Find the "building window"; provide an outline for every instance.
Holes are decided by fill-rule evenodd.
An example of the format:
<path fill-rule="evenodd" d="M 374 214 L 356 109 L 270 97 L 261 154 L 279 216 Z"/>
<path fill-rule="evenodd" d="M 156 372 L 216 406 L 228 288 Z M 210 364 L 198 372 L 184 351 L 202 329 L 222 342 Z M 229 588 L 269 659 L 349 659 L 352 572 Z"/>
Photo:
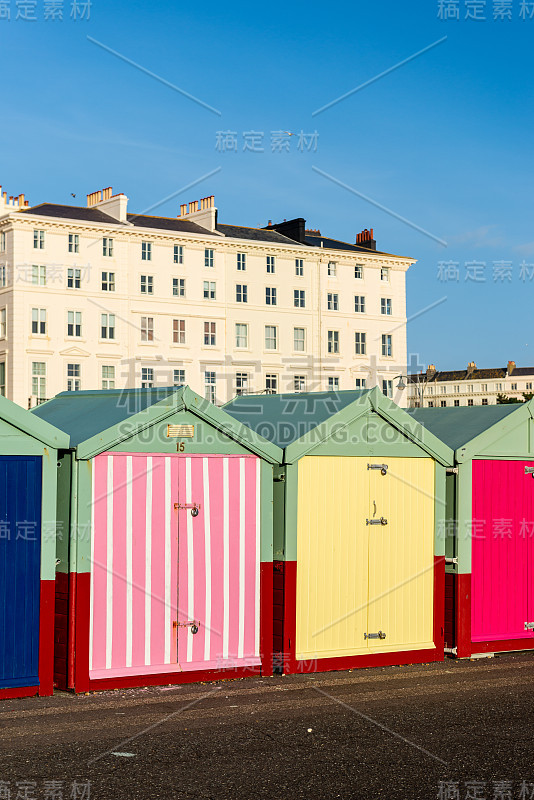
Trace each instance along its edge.
<path fill-rule="evenodd" d="M 363 279 L 363 265 L 361 265 L 357 264 L 356 266 L 355 264 L 355 270 L 354 275 L 355 279 Z"/>
<path fill-rule="evenodd" d="M 68 249 L 69 253 L 79 253 L 79 234 L 68 234 Z"/>
<path fill-rule="evenodd" d="M 294 290 L 294 307 L 301 308 L 305 307 L 305 290 Z"/>
<path fill-rule="evenodd" d="M 527 382 L 526 385 L 526 390 L 532 390 L 532 386 L 533 386 L 532 382 Z"/>
<path fill-rule="evenodd" d="M 67 391 L 80 391 L 81 387 L 81 379 L 80 381 L 81 369 L 80 364 L 73 364 L 69 363 L 67 366 Z"/>
<path fill-rule="evenodd" d="M 335 330 L 328 330 L 327 335 L 327 349 L 329 354 L 339 354 L 339 331 Z"/>
<path fill-rule="evenodd" d="M 67 288 L 76 289 L 81 288 L 81 269 L 73 268 L 68 268 L 67 273 Z"/>
<path fill-rule="evenodd" d="M 216 373 L 212 371 L 207 371 L 204 373 L 205 393 L 205 398 L 210 402 L 215 403 L 216 397 Z"/>
<path fill-rule="evenodd" d="M 173 343 L 182 344 L 186 344 L 186 336 L 185 319 L 173 319 Z"/>
<path fill-rule="evenodd" d="M 204 322 L 204 346 L 216 346 L 216 322 Z"/>
<path fill-rule="evenodd" d="M 213 267 L 214 265 L 214 253 L 213 249 L 205 249 L 204 260 L 205 258 L 205 267 Z"/>
<path fill-rule="evenodd" d="M 447 392 L 447 387 L 442 385 L 441 387 L 440 385 L 440 391 L 443 395 L 444 394 Z"/>
<path fill-rule="evenodd" d="M 382 344 L 382 356 L 387 357 L 392 357 L 392 335 L 387 334 L 381 336 Z"/>
<path fill-rule="evenodd" d="M 366 332 L 355 332 L 355 355 L 366 355 Z"/>
<path fill-rule="evenodd" d="M 389 281 L 389 272 L 390 274 L 389 268 L 382 267 L 381 270 L 381 280 L 386 282 Z"/>
<path fill-rule="evenodd" d="M 301 352 L 305 352 L 305 328 L 294 328 L 294 351 Z"/>
<path fill-rule="evenodd" d="M 266 393 L 271 394 L 276 394 L 278 385 L 278 376 L 275 374 L 266 374 L 266 381 L 265 385 Z"/>
<path fill-rule="evenodd" d="M 103 237 L 103 257 L 113 257 L 113 252 L 114 242 L 113 238 Z"/>
<path fill-rule="evenodd" d="M 36 398 L 38 403 L 43 402 L 46 398 L 46 362 L 32 362 L 32 396 Z"/>
<path fill-rule="evenodd" d="M 356 313 L 365 313 L 365 297 L 363 296 L 355 296 L 354 299 L 354 309 Z"/>
<path fill-rule="evenodd" d="M 483 392 L 487 392 L 488 388 L 488 385 L 486 384 L 481 384 L 480 390 Z M 527 387 L 528 389 L 528 384 Z"/>
<path fill-rule="evenodd" d="M 517 389 L 517 383 L 512 383 L 511 385 L 511 389 L 512 391 L 516 391 Z"/>
<path fill-rule="evenodd" d="M 277 292 L 276 288 L 270 287 L 266 287 L 266 304 L 269 305 L 273 305 L 273 306 L 277 305 Z"/>
<path fill-rule="evenodd" d="M 241 271 L 245 271 L 246 269 L 246 254 L 244 253 L 237 253 L 237 270 Z"/>
<path fill-rule="evenodd" d="M 295 375 L 293 379 L 293 387 L 295 392 L 302 392 L 306 391 L 306 377 L 301 375 Z"/>
<path fill-rule="evenodd" d="M 248 285 L 236 284 L 236 302 L 248 303 Z"/>
<path fill-rule="evenodd" d="M 488 405 L 488 400 L 487 398 L 483 398 L 482 401 L 482 405 Z"/>
<path fill-rule="evenodd" d="M 185 369 L 182 368 L 178 369 L 173 369 L 173 386 L 181 386 L 185 385 L 186 381 L 185 373 Z"/>
<path fill-rule="evenodd" d="M 239 395 L 246 394 L 248 390 L 248 381 L 249 377 L 247 373 L 242 372 L 238 372 L 236 375 L 236 394 Z"/>
<path fill-rule="evenodd" d="M 203 284 L 203 295 L 204 299 L 215 300 L 216 298 L 216 282 L 204 281 Z"/>
<path fill-rule="evenodd" d="M 46 334 L 46 309 L 32 308 L 32 334 L 42 335 Z"/>
<path fill-rule="evenodd" d="M 148 389 L 153 388 L 154 372 L 153 368 L 142 368 L 141 373 L 141 384 L 143 389 Z"/>
<path fill-rule="evenodd" d="M 179 245 L 174 245 L 174 249 L 173 260 L 175 264 L 184 264 L 184 250 L 183 246 Z"/>
<path fill-rule="evenodd" d="M 236 348 L 248 348 L 248 324 L 236 323 L 235 328 Z"/>
<path fill-rule="evenodd" d="M 153 294 L 153 275 L 140 275 L 140 292 L 147 294 Z"/>
<path fill-rule="evenodd" d="M 101 339 L 115 339 L 115 315 L 106 313 L 101 315 Z"/>
<path fill-rule="evenodd" d="M 115 272 L 102 272 L 102 278 L 101 283 L 102 291 L 106 291 L 113 292 L 115 291 Z"/>
<path fill-rule="evenodd" d="M 467 393 L 473 393 L 473 387 L 472 385 L 468 385 L 466 389 Z"/>
<path fill-rule="evenodd" d="M 335 391 L 339 390 L 339 377 L 335 376 L 332 376 L 328 377 L 328 390 L 331 391 Z"/>
<path fill-rule="evenodd" d="M 447 407 L 447 401 L 445 400 L 441 400 L 440 403 L 440 407 Z"/>
<path fill-rule="evenodd" d="M 4 288 L 7 284 L 7 269 L 5 264 L 1 264 L 3 265 L 0 265 L 0 287 Z"/>
<path fill-rule="evenodd" d="M 304 273 L 303 264 L 303 259 L 297 259 L 299 258 L 295 259 L 295 272 L 296 276 L 302 277 Z"/>
<path fill-rule="evenodd" d="M 273 256 L 266 256 L 266 270 L 268 274 L 274 274 L 275 272 L 275 257 Z"/>
<path fill-rule="evenodd" d="M 382 391 L 385 396 L 389 398 L 393 398 L 393 381 L 391 380 L 383 380 L 382 383 Z"/>
<path fill-rule="evenodd" d="M 142 260 L 147 261 L 152 261 L 152 242 L 142 242 Z"/>
<path fill-rule="evenodd" d="M 141 317 L 141 342 L 149 342 L 154 340 L 154 326 L 152 317 Z"/>
<path fill-rule="evenodd" d="M 339 311 L 339 295 L 336 293 L 327 293 L 327 306 L 328 310 L 335 311 Z"/>
<path fill-rule="evenodd" d="M 5 362 L 0 362 L 0 395 L 6 397 L 6 367 Z"/>
<path fill-rule="evenodd" d="M 106 390 L 115 389 L 115 366 L 102 365 L 102 379 L 101 381 L 102 385 L 102 389 Z"/>
<path fill-rule="evenodd" d="M 4 306 L 4 308 L 0 309 L 0 339 L 4 339 L 6 336 L 6 324 L 7 310 Z"/>
<path fill-rule="evenodd" d="M 82 313 L 75 311 L 67 311 L 67 336 L 72 337 L 81 337 L 82 333 Z"/>
<path fill-rule="evenodd" d="M 329 261 L 328 264 L 327 270 L 328 276 L 332 277 L 337 276 L 337 262 L 333 261 Z"/>
<path fill-rule="evenodd" d="M 6 234 L 4 231 L 0 232 L 0 252 L 5 252 L 6 248 Z"/>
<path fill-rule="evenodd" d="M 366 388 L 366 379 L 359 378 L 355 378 L 355 388 L 361 390 L 362 390 Z"/>
<path fill-rule="evenodd" d="M 42 266 L 32 265 L 32 284 L 35 285 L 46 286 L 46 266 Z"/>
<path fill-rule="evenodd" d="M 459 399 L 455 399 L 453 402 L 454 407 L 459 407 L 460 405 L 460 401 Z"/>
<path fill-rule="evenodd" d="M 381 314 L 384 315 L 391 315 L 392 313 L 392 303 L 391 299 L 387 298 L 381 298 Z"/>
<path fill-rule="evenodd" d="M 454 385 L 454 393 L 460 393 L 460 386 L 458 385 Z"/>
<path fill-rule="evenodd" d="M 172 292 L 173 296 L 180 297 L 185 297 L 185 278 L 172 278 Z"/>
<path fill-rule="evenodd" d="M 503 384 L 501 383 L 496 383 L 495 386 L 495 390 L 498 392 L 502 392 Z"/>
<path fill-rule="evenodd" d="M 471 397 L 471 399 L 468 399 L 467 404 L 468 406 L 472 406 L 474 405 L 474 401 Z"/>
<path fill-rule="evenodd" d="M 44 249 L 45 245 L 45 230 L 33 230 L 33 245 L 34 249 Z"/>
<path fill-rule="evenodd" d="M 277 326 L 267 325 L 265 327 L 265 350 L 277 350 Z"/>

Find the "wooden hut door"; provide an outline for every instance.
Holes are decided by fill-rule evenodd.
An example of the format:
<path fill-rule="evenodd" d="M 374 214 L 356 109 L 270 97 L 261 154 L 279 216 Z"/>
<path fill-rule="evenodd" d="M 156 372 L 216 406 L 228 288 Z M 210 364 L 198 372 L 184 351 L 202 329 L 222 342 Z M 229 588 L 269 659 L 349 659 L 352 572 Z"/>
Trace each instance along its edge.
<path fill-rule="evenodd" d="M 254 456 L 179 456 L 178 503 L 178 574 L 177 657 L 181 670 L 227 669 L 259 665 L 260 566 L 260 459 Z"/>
<path fill-rule="evenodd" d="M 370 509 L 369 514 L 369 570 L 368 645 L 371 650 L 404 650 L 433 646 L 434 573 L 434 461 L 429 458 L 393 458 L 369 460 Z"/>
<path fill-rule="evenodd" d="M 534 622 L 534 510 L 534 483 L 532 477 L 525 473 L 525 466 L 533 466 L 532 462 L 496 460 L 473 461 L 473 524 L 471 532 L 472 550 L 472 610 L 471 633 L 473 641 L 516 639 L 530 639 L 534 634 L 524 623 Z"/>
<path fill-rule="evenodd" d="M 0 688 L 31 686 L 38 686 L 39 623 L 40 595 L 41 511 L 41 457 L 1 456 L 0 461 Z"/>

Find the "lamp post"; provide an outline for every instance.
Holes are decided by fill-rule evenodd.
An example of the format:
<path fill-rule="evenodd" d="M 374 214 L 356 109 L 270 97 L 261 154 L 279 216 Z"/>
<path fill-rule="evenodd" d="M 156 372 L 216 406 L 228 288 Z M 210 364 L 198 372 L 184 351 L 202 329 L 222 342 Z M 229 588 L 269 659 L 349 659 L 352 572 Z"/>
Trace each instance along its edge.
<path fill-rule="evenodd" d="M 424 378 L 422 374 L 417 376 L 418 380 L 416 382 L 416 390 L 418 394 L 418 398 L 421 409 L 423 406 L 423 402 L 425 389 L 428 383 L 428 378 L 425 373 Z M 399 382 L 396 387 L 401 391 L 407 388 L 407 384 L 405 383 L 404 378 L 409 378 L 410 376 L 401 375 L 395 376 L 394 381 L 399 377 Z"/>

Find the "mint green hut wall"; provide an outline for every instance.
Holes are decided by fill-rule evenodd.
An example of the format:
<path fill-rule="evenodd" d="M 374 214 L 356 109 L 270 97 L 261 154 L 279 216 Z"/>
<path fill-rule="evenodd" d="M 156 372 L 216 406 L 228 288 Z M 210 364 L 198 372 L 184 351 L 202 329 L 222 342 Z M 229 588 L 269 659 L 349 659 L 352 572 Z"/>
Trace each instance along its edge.
<path fill-rule="evenodd" d="M 505 483 L 507 479 L 499 463 L 508 462 L 532 462 L 534 458 L 534 401 L 521 404 L 443 408 L 411 409 L 408 413 L 422 425 L 454 450 L 456 467 L 447 476 L 447 517 L 442 535 L 446 543 L 446 641 L 449 651 L 459 657 L 466 657 L 475 652 L 505 649 L 520 649 L 529 642 L 490 641 L 483 643 L 472 641 L 471 625 L 473 551 L 474 539 L 482 534 L 476 531 L 477 522 L 474 518 L 474 500 L 481 509 L 481 491 L 480 482 L 474 487 L 474 477 L 484 462 L 494 464 L 495 475 L 502 473 L 489 491 L 494 494 L 506 493 L 511 502 L 513 488 Z M 490 509 L 484 509 L 482 523 L 492 522 Z M 501 604 L 508 602 L 504 596 Z"/>
<path fill-rule="evenodd" d="M 63 454 L 60 473 L 61 511 L 64 525 L 71 529 L 68 552 L 62 542 L 61 559 L 64 588 L 69 598 L 69 655 L 64 664 L 63 675 L 57 674 L 55 678 L 76 691 L 104 687 L 104 679 L 90 679 L 88 650 L 90 606 L 88 583 L 92 569 L 93 513 L 95 506 L 95 464 L 103 454 L 139 457 L 165 454 L 220 456 L 257 456 L 261 487 L 259 517 L 261 532 L 259 538 L 262 590 L 262 639 L 263 674 L 267 674 L 270 648 L 265 649 L 263 642 L 272 638 L 267 629 L 272 628 L 272 591 L 273 531 L 272 512 L 273 468 L 282 461 L 281 450 L 236 421 L 224 412 L 185 387 L 162 389 L 64 393 L 35 410 L 44 418 L 55 421 L 71 433 L 72 451 Z M 140 677 L 114 676 L 109 672 L 114 685 L 139 685 L 149 679 Z M 158 676 L 154 674 L 150 683 L 158 682 Z M 171 674 L 166 682 L 175 681 Z"/>
<path fill-rule="evenodd" d="M 0 579 L 0 697 L 16 697 L 34 694 L 49 695 L 53 692 L 54 610 L 54 596 L 56 549 L 56 485 L 58 448 L 68 446 L 69 437 L 49 424 L 34 418 L 30 412 L 0 396 L 0 459 L 2 471 L 1 500 L 1 517 L 3 525 L 0 541 L 1 558 Z"/>
<path fill-rule="evenodd" d="M 296 571 L 298 567 L 297 536 L 298 525 L 299 467 L 301 460 L 308 455 L 328 457 L 359 456 L 374 461 L 396 457 L 417 458 L 433 457 L 435 463 L 434 494 L 434 551 L 439 575 L 443 570 L 444 543 L 440 534 L 445 516 L 445 469 L 453 463 L 452 451 L 408 416 L 377 389 L 361 391 L 292 394 L 269 396 L 242 396 L 226 405 L 225 410 L 239 421 L 284 448 L 284 464 L 275 471 L 274 500 L 275 618 L 274 622 L 275 644 L 279 670 L 292 671 L 305 668 L 303 664 L 296 664 L 291 654 L 294 650 L 292 642 L 295 635 L 293 601 L 287 599 L 295 593 Z M 323 668 L 345 668 L 326 664 Z"/>

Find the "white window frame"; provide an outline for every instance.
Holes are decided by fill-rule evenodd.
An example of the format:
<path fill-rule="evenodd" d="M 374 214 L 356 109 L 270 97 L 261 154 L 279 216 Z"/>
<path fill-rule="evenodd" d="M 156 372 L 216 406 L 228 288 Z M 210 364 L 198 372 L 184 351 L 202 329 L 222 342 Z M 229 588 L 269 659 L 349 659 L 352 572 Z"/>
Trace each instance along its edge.
<path fill-rule="evenodd" d="M 67 310 L 67 338 L 82 338 L 82 312 L 74 310 Z"/>
<path fill-rule="evenodd" d="M 327 332 L 327 350 L 328 354 L 335 355 L 340 355 L 340 341 L 339 330 L 329 329 Z"/>
<path fill-rule="evenodd" d="M 295 262 L 295 275 L 298 277 L 303 277 L 304 275 L 304 260 L 296 257 Z"/>
<path fill-rule="evenodd" d="M 152 261 L 152 242 L 148 241 L 141 242 L 142 246 L 141 261 Z"/>
<path fill-rule="evenodd" d="M 154 275 L 142 274 L 140 276 L 140 293 L 154 295 Z"/>
<path fill-rule="evenodd" d="M 186 344 L 186 320 L 182 318 L 174 318 L 173 321 L 173 344 Z"/>
<path fill-rule="evenodd" d="M 266 270 L 267 274 L 273 274 L 275 273 L 276 265 L 276 261 L 275 256 L 270 255 L 266 255 Z"/>
<path fill-rule="evenodd" d="M 100 338 L 103 340 L 115 340 L 116 325 L 116 321 L 115 314 L 111 314 L 106 312 L 101 314 L 101 323 Z"/>
<path fill-rule="evenodd" d="M 32 308 L 32 321 L 31 328 L 32 336 L 45 336 L 47 332 L 47 310 L 42 308 Z M 36 330 L 33 330 L 35 326 Z"/>
<path fill-rule="evenodd" d="M 67 363 L 67 391 L 81 391 L 81 364 L 77 363 Z"/>
<path fill-rule="evenodd" d="M 327 310 L 332 311 L 339 311 L 339 293 L 327 293 Z"/>
<path fill-rule="evenodd" d="M 294 352 L 306 352 L 306 329 L 303 327 L 293 327 L 293 348 Z M 302 332 L 302 337 L 300 336 L 300 332 Z M 302 344 L 302 347 L 298 346 L 298 345 Z"/>
<path fill-rule="evenodd" d="M 178 264 L 184 264 L 184 246 L 175 244 L 173 248 L 173 263 Z"/>
<path fill-rule="evenodd" d="M 186 278 L 172 277 L 172 296 L 186 298 Z"/>
<path fill-rule="evenodd" d="M 266 287 L 265 292 L 265 299 L 266 305 L 273 306 L 277 305 L 277 287 Z"/>
<path fill-rule="evenodd" d="M 367 354 L 367 345 L 366 332 L 355 331 L 354 339 L 355 347 L 355 354 L 362 356 Z"/>
<path fill-rule="evenodd" d="M 154 342 L 154 318 L 147 316 L 141 316 L 141 342 Z"/>
<path fill-rule="evenodd" d="M 101 388 L 104 390 L 110 390 L 115 389 L 115 365 L 101 365 Z"/>
<path fill-rule="evenodd" d="M 354 298 L 354 312 L 364 314 L 367 312 L 365 310 L 366 306 L 366 300 L 365 296 L 355 295 Z"/>
<path fill-rule="evenodd" d="M 68 233 L 68 252 L 70 253 L 79 254 L 79 234 Z"/>
<path fill-rule="evenodd" d="M 235 347 L 239 349 L 247 349 L 248 347 L 249 327 L 248 323 L 235 323 Z"/>
<path fill-rule="evenodd" d="M 305 290 L 294 289 L 294 308 L 306 308 L 306 294 Z"/>
<path fill-rule="evenodd" d="M 204 299 L 211 300 L 216 300 L 216 281 L 203 281 L 203 295 Z"/>
<path fill-rule="evenodd" d="M 382 334 L 381 341 L 381 351 L 382 357 L 391 358 L 393 357 L 393 338 L 391 334 Z"/>
<path fill-rule="evenodd" d="M 67 288 L 70 289 L 76 290 L 81 288 L 81 268 L 67 268 Z"/>
<path fill-rule="evenodd" d="M 103 237 L 102 244 L 102 251 L 103 257 L 113 257 L 114 243 L 114 239 L 110 237 Z"/>
<path fill-rule="evenodd" d="M 392 316 L 392 303 L 391 298 L 381 298 L 381 315 Z"/>
<path fill-rule="evenodd" d="M 147 389 L 153 388 L 154 382 L 154 371 L 153 367 L 141 367 L 141 388 Z"/>
<path fill-rule="evenodd" d="M 204 255 L 204 266 L 210 268 L 214 268 L 214 250 L 210 248 L 205 248 Z"/>
<path fill-rule="evenodd" d="M 327 267 L 327 273 L 329 277 L 337 277 L 337 262 L 335 261 L 329 261 Z"/>
<path fill-rule="evenodd" d="M 216 321 L 204 321 L 204 339 L 203 339 L 205 347 L 216 347 L 216 335 L 217 337 L 216 328 Z"/>
<path fill-rule="evenodd" d="M 102 291 L 115 292 L 115 272 L 105 271 L 101 271 L 101 287 Z"/>
<path fill-rule="evenodd" d="M 278 350 L 278 325 L 265 325 L 264 334 L 264 350 L 273 352 Z"/>
<path fill-rule="evenodd" d="M 236 264 L 238 272 L 239 271 L 246 271 L 246 253 L 241 252 L 237 252 L 237 260 Z"/>
<path fill-rule="evenodd" d="M 236 284 L 236 302 L 244 303 L 248 303 L 248 284 Z"/>

